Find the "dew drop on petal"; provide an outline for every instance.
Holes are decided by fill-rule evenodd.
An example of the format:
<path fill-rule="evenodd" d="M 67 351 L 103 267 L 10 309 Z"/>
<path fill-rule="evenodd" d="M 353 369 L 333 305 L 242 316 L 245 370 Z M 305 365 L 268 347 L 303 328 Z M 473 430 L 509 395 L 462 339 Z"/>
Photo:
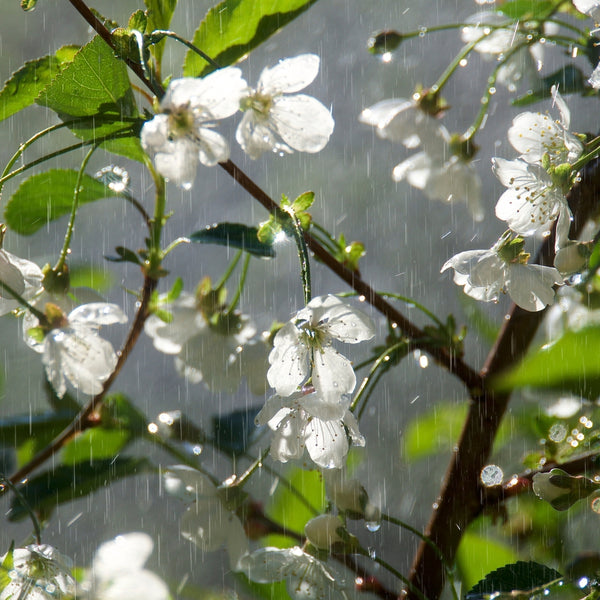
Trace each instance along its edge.
<path fill-rule="evenodd" d="M 504 475 L 502 469 L 496 465 L 491 464 L 484 467 L 481 472 L 480 477 L 481 481 L 483 485 L 489 487 L 501 484 L 503 480 Z"/>

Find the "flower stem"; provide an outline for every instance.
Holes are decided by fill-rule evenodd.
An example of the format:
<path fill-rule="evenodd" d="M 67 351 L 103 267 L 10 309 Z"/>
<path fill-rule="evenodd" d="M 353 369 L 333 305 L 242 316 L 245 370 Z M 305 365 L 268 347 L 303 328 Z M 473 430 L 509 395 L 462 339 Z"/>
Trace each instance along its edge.
<path fill-rule="evenodd" d="M 170 38 L 174 39 L 187 47 L 197 54 L 212 66 L 217 69 L 221 68 L 219 64 L 209 56 L 196 46 L 184 38 L 178 35 L 174 32 L 169 30 L 155 30 L 151 32 L 151 35 L 163 35 Z"/>
<path fill-rule="evenodd" d="M 434 84 L 430 88 L 430 92 L 438 92 L 443 88 L 460 64 L 462 60 L 468 56 L 485 35 L 480 38 L 465 45 Z"/>
<path fill-rule="evenodd" d="M 446 569 L 446 573 L 453 597 L 454 600 L 459 600 L 455 587 L 454 580 L 451 567 L 447 562 L 437 545 L 429 538 L 419 531 L 405 522 L 401 520 L 381 512 L 381 519 L 406 530 L 417 536 L 434 550 Z"/>
<path fill-rule="evenodd" d="M 247 274 L 251 256 L 247 253 L 242 267 L 242 270 L 235 295 L 232 300 L 227 311 L 228 314 L 232 314 L 236 308 L 239 302 L 241 295 L 243 291 Z"/>
<path fill-rule="evenodd" d="M 6 290 L 9 294 L 36 317 L 41 325 L 45 326 L 49 326 L 49 324 L 46 315 L 31 304 L 7 284 L 0 279 L 0 289 Z"/>
<path fill-rule="evenodd" d="M 81 183 L 88 163 L 98 146 L 94 145 L 88 152 L 84 158 L 79 169 L 73 196 L 73 201 L 69 220 L 64 240 L 62 249 L 57 262 L 53 269 L 54 273 L 59 273 L 63 270 L 70 247 L 77 212 L 79 205 L 79 198 L 81 190 Z"/>
<path fill-rule="evenodd" d="M 236 252 L 234 257 L 216 285 L 215 284 L 215 289 L 218 289 L 224 286 L 225 284 L 231 276 L 237 265 L 242 255 L 243 251 L 241 249 Z"/>
<path fill-rule="evenodd" d="M 300 263 L 305 305 L 309 303 L 312 297 L 310 265 L 308 251 L 301 223 L 294 212 L 286 207 L 282 210 L 287 214 L 292 225 L 292 229 L 298 252 Z"/>
<path fill-rule="evenodd" d="M 15 495 L 28 514 L 31 520 L 33 525 L 36 543 L 39 545 L 41 544 L 41 527 L 37 516 L 29 503 L 21 492 L 14 483 L 3 475 L 0 475 L 0 488 L 7 486 Z"/>
<path fill-rule="evenodd" d="M 243 474 L 236 478 L 230 487 L 238 487 L 241 489 L 257 469 L 261 468 L 263 462 L 270 452 L 270 448 L 267 448 L 258 456 L 244 472 Z"/>

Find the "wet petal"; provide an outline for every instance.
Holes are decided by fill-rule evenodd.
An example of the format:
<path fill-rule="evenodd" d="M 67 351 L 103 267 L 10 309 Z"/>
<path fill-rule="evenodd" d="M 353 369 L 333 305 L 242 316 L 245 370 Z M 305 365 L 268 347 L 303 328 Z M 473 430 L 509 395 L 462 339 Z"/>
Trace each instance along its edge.
<path fill-rule="evenodd" d="M 319 56 L 312 54 L 304 54 L 296 57 L 282 60 L 273 67 L 264 69 L 260 76 L 258 87 L 262 93 L 274 95 L 280 93 L 290 93 L 299 91 L 309 85 L 316 77 L 318 73 L 320 61 Z"/>

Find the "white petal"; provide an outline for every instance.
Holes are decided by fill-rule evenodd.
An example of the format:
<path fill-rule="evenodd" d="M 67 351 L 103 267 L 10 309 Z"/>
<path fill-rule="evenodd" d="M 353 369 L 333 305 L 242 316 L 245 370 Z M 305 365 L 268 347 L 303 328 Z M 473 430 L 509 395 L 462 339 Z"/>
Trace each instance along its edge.
<path fill-rule="evenodd" d="M 323 421 L 314 417 L 307 423 L 305 431 L 305 442 L 306 448 L 312 460 L 319 466 L 326 469 L 335 468 L 343 468 L 349 447 L 346 432 L 341 421 Z"/>
<path fill-rule="evenodd" d="M 310 358 L 308 350 L 300 341 L 298 332 L 293 323 L 289 322 L 275 336 L 273 349 L 269 356 L 270 368 L 267 373 L 269 383 L 280 396 L 289 396 L 308 378 Z"/>
<path fill-rule="evenodd" d="M 242 77 L 241 69 L 233 67 L 227 67 L 213 72 L 199 81 L 200 85 L 191 102 L 192 107 L 197 105 L 207 114 L 204 120 L 215 119 L 222 119 L 231 116 L 239 110 L 241 99 L 248 89 L 248 85 Z"/>
<path fill-rule="evenodd" d="M 329 337 L 334 338 L 347 343 L 357 343 L 368 340 L 373 338 L 375 334 L 374 323 L 366 314 L 334 296 L 329 296 L 326 298 L 336 298 L 334 303 L 329 302 L 326 311 L 322 316 L 318 316 L 319 327 L 326 332 Z M 315 303 L 318 299 L 312 299 L 308 306 L 314 309 L 319 305 Z"/>
<path fill-rule="evenodd" d="M 75 309 L 67 316 L 70 323 L 84 325 L 96 328 L 102 325 L 106 325 L 118 323 L 127 323 L 127 317 L 118 305 L 107 303 L 90 303 L 79 306 Z"/>
<path fill-rule="evenodd" d="M 573 0 L 574 6 L 581 12 L 593 18 L 595 22 L 600 22 L 600 2 L 597 0 Z"/>
<path fill-rule="evenodd" d="M 300 411 L 295 410 L 289 413 L 281 422 L 278 428 L 274 433 L 270 449 L 271 456 L 276 460 L 282 462 L 286 462 L 291 459 L 300 459 L 304 451 L 304 429 L 306 425 L 305 415 Z"/>
<path fill-rule="evenodd" d="M 118 576 L 142 569 L 153 550 L 153 541 L 146 533 L 136 532 L 118 536 L 114 539 L 101 545 L 98 549 L 93 560 L 93 575 L 98 583 L 107 582 Z"/>
<path fill-rule="evenodd" d="M 277 132 L 288 145 L 296 150 L 311 153 L 317 152 L 325 147 L 334 129 L 334 121 L 329 110 L 320 102 L 311 96 L 298 94 L 291 96 L 283 96 L 275 98 L 270 113 L 270 119 Z"/>
<path fill-rule="evenodd" d="M 389 99 L 381 101 L 363 110 L 358 118 L 359 122 L 383 129 L 399 114 L 409 110 L 414 109 L 416 105 L 414 101 L 400 98 L 398 99 Z"/>
<path fill-rule="evenodd" d="M 161 114 L 155 116 L 152 120 L 145 122 L 141 131 L 141 144 L 145 151 L 152 156 L 157 152 L 164 148 L 168 144 L 169 138 L 168 124 L 169 120 L 167 115 Z"/>
<path fill-rule="evenodd" d="M 547 115 L 539 113 L 527 112 L 517 115 L 508 131 L 508 139 L 512 146 L 521 154 L 523 159 L 530 163 L 540 162 L 543 154 L 547 152 L 554 153 L 556 148 L 564 147 L 563 140 L 563 129 Z"/>
<path fill-rule="evenodd" d="M 423 151 L 413 155 L 396 166 L 393 170 L 392 175 L 392 179 L 397 182 L 406 179 L 412 186 L 422 190 L 426 188 L 430 176 L 434 165 L 430 156 Z"/>
<path fill-rule="evenodd" d="M 199 158 L 200 162 L 206 166 L 214 166 L 215 164 L 228 161 L 230 151 L 228 141 L 219 133 L 206 127 L 198 129 L 198 137 L 197 141 L 198 145 Z"/>
<path fill-rule="evenodd" d="M 507 289 L 513 301 L 522 308 L 529 311 L 538 311 L 543 309 L 547 305 L 553 303 L 555 294 L 552 288 L 553 284 L 561 284 L 563 280 L 559 273 L 555 268 L 536 265 L 524 265 L 516 264 L 510 266 L 509 271 L 510 279 L 507 283 Z"/>
<path fill-rule="evenodd" d="M 338 398 L 342 395 L 352 393 L 356 384 L 356 377 L 350 361 L 331 347 L 326 347 L 321 351 L 315 350 L 313 354 L 313 368 L 312 377 L 315 390 L 321 394 L 326 401 L 332 398 Z"/>
<path fill-rule="evenodd" d="M 63 372 L 62 359 L 62 350 L 59 344 L 54 343 L 51 337 L 47 337 L 43 344 L 40 345 L 44 353 L 42 360 L 45 368 L 46 376 L 48 381 L 59 398 L 62 398 L 66 392 L 66 385 Z"/>
<path fill-rule="evenodd" d="M 160 577 L 148 570 L 142 570 L 125 573 L 111 582 L 106 588 L 102 589 L 96 597 L 102 600 L 122 600 L 126 598 L 129 600 L 168 600 L 171 598 L 168 587 Z"/>
<path fill-rule="evenodd" d="M 295 57 L 282 60 L 273 67 L 264 69 L 260 76 L 258 87 L 261 92 L 266 94 L 289 93 L 296 92 L 308 86 L 316 77 L 318 73 L 320 61 L 319 56 L 312 54 L 305 54 Z"/>
<path fill-rule="evenodd" d="M 192 184 L 195 176 L 199 160 L 198 147 L 194 142 L 186 138 L 182 138 L 171 141 L 168 141 L 154 157 L 154 162 L 157 169 L 162 176 L 169 181 L 171 181 L 185 188 L 189 188 Z"/>
<path fill-rule="evenodd" d="M 291 153 L 292 149 L 278 140 L 274 132 L 269 128 L 270 123 L 259 116 L 252 110 L 247 110 L 236 131 L 236 140 L 247 154 L 253 159 L 259 158 L 264 152 L 273 151 Z"/>
<path fill-rule="evenodd" d="M 590 77 L 588 81 L 589 81 L 590 85 L 595 89 L 600 89 L 600 62 L 595 68 Z"/>

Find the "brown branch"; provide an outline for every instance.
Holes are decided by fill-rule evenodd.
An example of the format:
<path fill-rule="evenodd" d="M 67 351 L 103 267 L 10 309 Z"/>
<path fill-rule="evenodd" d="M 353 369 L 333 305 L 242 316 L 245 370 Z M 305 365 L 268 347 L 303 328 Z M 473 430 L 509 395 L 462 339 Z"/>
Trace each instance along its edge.
<path fill-rule="evenodd" d="M 134 320 L 124 344 L 119 353 L 116 367 L 104 383 L 101 392 L 94 396 L 75 418 L 70 425 L 49 444 L 40 451 L 29 461 L 9 478 L 10 482 L 15 485 L 23 482 L 32 472 L 55 454 L 70 440 L 79 433 L 94 424 L 92 416 L 99 407 L 103 399 L 121 370 L 139 337 L 143 328 L 144 323 L 149 314 L 148 307 L 151 295 L 157 284 L 156 280 L 145 276 L 141 301 Z M 0 494 L 9 488 L 0 486 Z"/>
<path fill-rule="evenodd" d="M 397 324 L 403 333 L 410 338 L 412 347 L 425 350 L 440 364 L 461 379 L 468 389 L 477 391 L 481 390 L 481 376 L 446 348 L 430 344 L 425 334 L 375 291 L 354 272 L 348 269 L 339 262 L 312 236 L 307 232 L 305 238 L 307 245 L 315 255 L 320 260 L 390 321 Z M 230 160 L 219 164 L 228 174 L 270 212 L 283 219 L 288 217 L 264 190 L 259 186 L 234 163 Z M 82 0 L 68 0 L 74 7 L 112 49 L 116 50 L 110 33 L 101 21 L 93 14 Z M 165 92 L 159 84 L 154 84 L 147 79 L 140 64 L 122 57 L 127 64 L 153 93 L 160 98 Z"/>
<path fill-rule="evenodd" d="M 510 394 L 495 394 L 490 385 L 492 378 L 509 367 L 518 363 L 527 350 L 546 311 L 531 313 L 513 305 L 482 370 L 483 392 L 479 397 L 473 397 L 457 448 L 454 452 L 425 534 L 438 547 L 448 563 L 453 564 L 459 543 L 466 529 L 483 508 L 479 482 L 480 471 L 487 464 L 498 428 L 508 405 Z M 583 226 L 593 213 L 600 190 L 600 162 L 596 159 L 586 166 L 581 173 L 581 181 L 573 187 L 568 196 L 568 201 L 575 216 L 570 232 L 571 239 L 576 239 Z M 444 566 L 429 545 L 421 543 L 414 560 L 411 571 L 411 581 L 431 600 L 438 600 L 445 581 Z M 552 236 L 545 241 L 537 260 L 540 264 L 552 264 L 554 251 Z"/>

